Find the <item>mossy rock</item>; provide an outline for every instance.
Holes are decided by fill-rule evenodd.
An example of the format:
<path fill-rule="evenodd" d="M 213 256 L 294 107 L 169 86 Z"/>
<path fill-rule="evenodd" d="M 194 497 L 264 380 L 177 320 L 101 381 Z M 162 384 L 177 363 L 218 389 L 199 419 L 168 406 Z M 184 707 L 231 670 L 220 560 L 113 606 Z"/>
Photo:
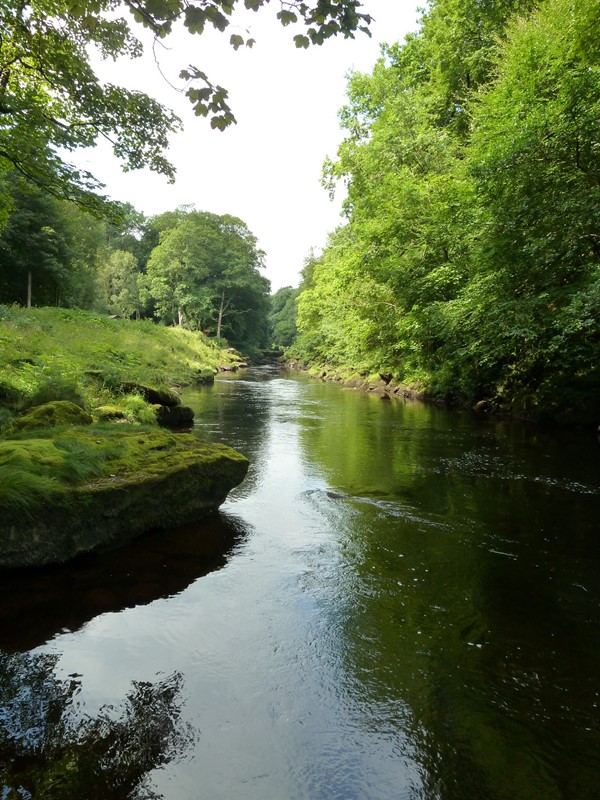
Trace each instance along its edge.
<path fill-rule="evenodd" d="M 151 529 L 172 528 L 195 521 L 218 508 L 222 504 L 230 490 L 242 481 L 248 469 L 248 459 L 225 445 L 203 443 L 190 434 L 175 434 L 156 428 L 132 428 L 116 425 L 106 429 L 73 428 L 34 438 L 7 440 L 0 443 L 0 463 L 13 472 L 35 470 L 33 486 L 40 487 L 37 505 L 29 490 L 26 507 L 5 497 L 0 521 L 0 567 L 22 567 L 64 562 L 84 552 L 112 549 Z M 96 456 L 95 473 L 82 478 L 68 463 L 73 454 L 85 450 L 88 463 Z"/>
<path fill-rule="evenodd" d="M 168 389 L 164 389 L 131 382 L 120 383 L 119 389 L 127 394 L 140 394 L 149 404 L 173 407 L 180 405 L 180 399 L 175 391 Z"/>
<path fill-rule="evenodd" d="M 46 427 L 55 427 L 71 425 L 85 425 L 93 423 L 91 415 L 79 406 L 70 401 L 56 400 L 44 404 L 32 407 L 17 419 L 14 425 L 15 430 L 23 431 Z"/>
<path fill-rule="evenodd" d="M 201 384 L 210 384 L 214 383 L 215 369 L 211 368 L 203 368 L 196 373 L 195 378 L 195 382 Z"/>
<path fill-rule="evenodd" d="M 194 411 L 188 407 L 180 405 L 174 407 L 162 405 L 155 405 L 156 416 L 158 424 L 164 427 L 173 428 L 188 428 L 193 425 Z"/>
<path fill-rule="evenodd" d="M 120 406 L 109 404 L 104 404 L 106 405 L 99 406 L 94 410 L 97 417 L 101 420 L 111 421 L 118 420 L 122 420 L 126 419 L 126 414 L 124 409 Z"/>

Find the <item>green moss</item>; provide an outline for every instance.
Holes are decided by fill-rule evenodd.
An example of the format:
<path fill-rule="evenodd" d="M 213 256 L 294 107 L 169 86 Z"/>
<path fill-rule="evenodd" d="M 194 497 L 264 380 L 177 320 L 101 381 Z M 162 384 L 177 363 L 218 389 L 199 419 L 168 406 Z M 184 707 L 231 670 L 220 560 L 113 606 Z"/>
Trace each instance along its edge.
<path fill-rule="evenodd" d="M 202 443 L 192 435 L 171 433 L 158 428 L 112 425 L 100 427 L 55 429 L 51 431 L 38 430 L 0 442 L 0 505 L 14 509 L 35 508 L 45 501 L 64 502 L 73 487 L 87 486 L 93 492 L 106 485 L 114 486 L 150 480 L 181 470 L 201 460 L 206 467 L 218 463 L 224 451 L 228 452 L 230 460 L 248 464 L 245 457 L 225 446 Z"/>
<path fill-rule="evenodd" d="M 99 406 L 95 409 L 95 417 L 101 421 L 108 421 L 121 419 L 122 420 L 126 420 L 126 413 L 124 408 L 116 404 L 107 404 Z"/>
<path fill-rule="evenodd" d="M 27 413 L 20 416 L 14 423 L 14 430 L 30 430 L 42 427 L 56 427 L 68 425 L 80 425 L 91 424 L 92 418 L 90 414 L 85 411 L 79 406 L 69 401 L 57 400 L 33 407 Z"/>

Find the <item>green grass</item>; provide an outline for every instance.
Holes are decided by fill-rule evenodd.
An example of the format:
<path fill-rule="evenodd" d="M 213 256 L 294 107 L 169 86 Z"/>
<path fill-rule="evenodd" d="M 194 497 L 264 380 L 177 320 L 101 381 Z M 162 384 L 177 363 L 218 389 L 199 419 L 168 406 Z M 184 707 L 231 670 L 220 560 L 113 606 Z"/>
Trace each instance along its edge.
<path fill-rule="evenodd" d="M 133 426 L 117 424 L 46 429 L 15 435 L 0 442 L 0 507 L 9 512 L 30 515 L 46 503 L 51 507 L 69 502 L 70 491 L 74 487 L 87 486 L 90 492 L 108 482 L 112 485 L 122 485 L 164 475 L 174 469 L 180 470 L 193 463 L 197 463 L 200 455 L 207 464 L 220 458 L 220 447 L 201 443 L 195 437 L 171 433 L 155 426 Z"/>
<path fill-rule="evenodd" d="M 84 311 L 48 308 L 32 309 L 0 306 L 0 407 L 18 411 L 53 400 L 69 400 L 93 412 L 96 407 L 109 404 L 122 405 L 127 420 L 149 422 L 150 416 L 143 410 L 148 405 L 138 399 L 125 396 L 119 391 L 119 385 L 126 381 L 164 388 L 192 383 L 200 375 L 211 374 L 218 365 L 234 360 L 235 356 L 220 349 L 200 334 L 176 328 L 160 326 L 148 321 L 137 322 L 113 319 Z M 8 419 L 5 413 L 0 422 L 6 428 Z"/>
<path fill-rule="evenodd" d="M 28 513 L 44 502 L 62 493 L 67 487 L 104 474 L 110 461 L 120 456 L 121 449 L 111 436 L 99 439 L 98 434 L 91 431 L 83 433 L 77 428 L 23 434 L 23 438 L 16 435 L 9 440 L 0 441 L 0 506 L 10 510 Z"/>
<path fill-rule="evenodd" d="M 100 480 L 119 481 L 133 474 L 140 476 L 164 469 L 171 455 L 178 461 L 187 457 L 182 441 L 171 434 L 157 429 L 155 411 L 140 394 L 122 392 L 121 383 L 132 383 L 164 389 L 191 383 L 196 379 L 212 375 L 216 366 L 236 360 L 236 355 L 222 350 L 199 334 L 146 322 L 117 320 L 84 311 L 46 308 L 28 309 L 0 306 L 0 507 L 9 513 L 30 515 L 45 503 L 61 503 L 67 499 L 72 486 Z M 91 412 L 95 424 L 85 427 L 59 427 L 17 432 L 19 416 L 31 408 L 56 400 L 67 400 Z M 123 420 L 137 426 L 102 423 L 102 408 L 111 410 Z"/>

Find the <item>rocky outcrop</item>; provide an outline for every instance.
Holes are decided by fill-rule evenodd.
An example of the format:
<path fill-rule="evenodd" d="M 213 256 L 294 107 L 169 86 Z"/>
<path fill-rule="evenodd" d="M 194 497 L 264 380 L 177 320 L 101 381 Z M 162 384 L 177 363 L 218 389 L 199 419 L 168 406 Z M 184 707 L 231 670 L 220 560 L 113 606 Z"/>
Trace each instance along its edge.
<path fill-rule="evenodd" d="M 124 393 L 141 395 L 146 401 L 154 406 L 157 421 L 160 426 L 176 429 L 189 428 L 193 425 L 194 412 L 191 408 L 182 406 L 179 396 L 176 392 L 170 389 L 163 389 L 135 383 L 121 383 L 120 388 Z"/>
<path fill-rule="evenodd" d="M 121 425 L 120 430 L 110 435 L 110 458 L 101 477 L 74 485 L 58 483 L 54 492 L 44 497 L 38 508 L 19 509 L 3 508 L 0 523 L 0 567 L 22 567 L 64 562 L 84 552 L 112 549 L 151 529 L 168 528 L 194 521 L 219 508 L 229 491 L 244 479 L 249 463 L 244 456 L 223 445 L 202 443 L 189 434 L 174 434 L 159 430 L 125 431 Z M 103 447 L 108 434 L 93 430 L 80 430 L 63 434 L 88 444 L 93 441 L 97 447 Z M 55 443 L 58 448 L 67 446 L 58 438 Z"/>
<path fill-rule="evenodd" d="M 157 421 L 159 425 L 175 429 L 180 428 L 189 428 L 193 426 L 194 412 L 191 408 L 181 405 L 172 406 L 162 405 L 156 405 L 155 407 Z"/>

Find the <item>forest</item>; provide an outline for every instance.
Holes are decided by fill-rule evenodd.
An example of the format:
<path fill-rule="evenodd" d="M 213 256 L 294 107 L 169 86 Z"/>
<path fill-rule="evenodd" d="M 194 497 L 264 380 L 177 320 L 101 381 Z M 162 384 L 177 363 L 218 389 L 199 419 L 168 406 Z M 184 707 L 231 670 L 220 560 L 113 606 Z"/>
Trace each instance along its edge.
<path fill-rule="evenodd" d="M 285 309 L 291 288 L 281 300 L 280 317 L 293 355 L 308 364 L 392 380 L 449 401 L 485 404 L 488 409 L 524 416 L 596 423 L 600 397 L 600 7 L 595 0 L 495 0 L 434 0 L 424 13 L 419 33 L 386 48 L 371 74 L 352 74 L 348 84 L 348 103 L 338 114 L 345 136 L 336 158 L 324 163 L 324 183 L 332 193 L 341 185 L 346 188 L 345 223 L 332 233 L 322 255 L 307 260 L 300 288 L 296 293 L 297 319 Z"/>
<path fill-rule="evenodd" d="M 243 221 L 235 217 L 181 208 L 148 218 L 128 205 L 121 206 L 122 220 L 119 224 L 94 216 L 73 202 L 47 194 L 34 184 L 10 172 L 4 179 L 10 186 L 12 211 L 0 238 L 0 295 L 4 303 L 87 309 L 124 319 L 150 318 L 167 325 L 176 325 L 229 341 L 252 352 L 266 345 L 268 340 L 269 281 L 261 273 L 264 256 L 254 236 Z"/>
<path fill-rule="evenodd" d="M 426 396 L 524 417 L 595 423 L 600 402 L 600 8 L 594 0 L 432 0 L 422 14 L 418 32 L 385 47 L 371 74 L 350 73 L 346 104 L 338 113 L 344 137 L 336 157 L 324 162 L 324 189 L 345 192 L 343 223 L 331 233 L 324 251 L 307 257 L 299 288 L 284 287 L 271 298 L 269 282 L 261 273 L 265 255 L 242 219 L 184 207 L 148 218 L 129 205 L 107 200 L 93 176 L 74 169 L 56 153 L 92 144 L 100 135 L 110 139 L 126 170 L 145 165 L 173 179 L 173 171 L 165 156 L 168 138 L 181 122 L 150 98 L 114 88 L 102 91 L 85 56 L 90 43 L 112 56 L 138 56 L 139 45 L 127 23 L 110 21 L 101 2 L 92 17 L 58 4 L 62 26 L 53 25 L 45 0 L 34 0 L 27 13 L 3 10 L 0 151 L 0 302 L 85 308 L 124 318 L 151 318 L 225 339 L 249 353 L 270 345 L 287 348 L 288 357 L 313 369 L 393 382 Z M 351 2 L 291 5 L 278 15 L 283 25 L 300 20 L 309 28 L 294 41 L 300 48 L 367 27 L 370 18 Z M 235 121 L 225 89 L 214 85 L 200 69 L 183 70 L 194 111 L 220 129 Z M 185 4 L 174 5 L 191 35 L 209 25 L 224 31 L 235 3 L 214 2 L 201 19 Z M 171 5 L 158 2 L 135 22 L 151 28 L 158 38 L 169 37 L 173 21 Z M 253 44 L 231 36 L 233 48 Z"/>

